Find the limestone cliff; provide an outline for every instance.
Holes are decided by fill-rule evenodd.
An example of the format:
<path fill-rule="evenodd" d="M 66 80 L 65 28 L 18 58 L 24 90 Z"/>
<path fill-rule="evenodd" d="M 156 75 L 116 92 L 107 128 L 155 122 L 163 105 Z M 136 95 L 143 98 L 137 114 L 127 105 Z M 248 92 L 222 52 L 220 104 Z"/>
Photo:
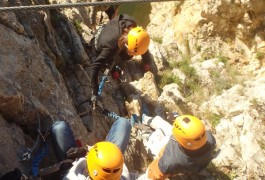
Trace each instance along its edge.
<path fill-rule="evenodd" d="M 112 80 L 105 85 L 102 97 L 102 102 L 107 109 L 127 117 L 131 114 L 141 114 L 141 104 L 146 103 L 152 116 L 159 115 L 164 117 L 166 111 L 177 111 L 181 114 L 191 113 L 201 118 L 214 133 L 218 144 L 216 157 L 208 170 L 210 178 L 223 179 L 227 178 L 238 179 L 264 179 L 265 175 L 265 140 L 264 136 L 265 132 L 265 80 L 265 4 L 264 0 L 188 0 L 184 1 L 157 3 L 151 3 L 150 22 L 147 29 L 151 36 L 150 50 L 154 59 L 152 66 L 153 74 L 149 72 L 144 74 L 140 72 L 137 63 L 129 62 L 123 66 L 127 83 L 122 83 Z M 90 102 L 91 93 L 89 76 L 90 72 L 90 65 L 89 52 L 86 47 L 94 31 L 90 20 L 91 7 L 31 11 L 0 12 L 0 125 L 0 144 L 2 148 L 0 152 L 0 172 L 3 173 L 18 167 L 28 174 L 30 164 L 17 161 L 17 152 L 23 147 L 32 147 L 36 139 L 39 118 L 41 122 L 41 130 L 46 130 L 55 120 L 64 120 L 70 123 L 76 138 L 80 139 L 82 143 L 91 145 L 97 141 L 104 140 L 112 121 L 100 114 L 92 113 Z M 148 158 L 145 159 L 140 140 L 136 140 L 133 131 L 131 144 L 126 155 L 128 168 L 142 173 L 148 164 Z M 38 4 L 76 2 L 63 0 L 51 1 L 43 0 L 35 1 L 5 0 L 0 2 L 0 6 L 31 5 Z M 46 160 L 45 165 L 53 164 L 54 160 Z M 142 162 L 137 161 L 131 156 L 143 158 Z M 102 13 L 98 13 L 98 21 Z M 107 22 L 104 15 L 103 22 Z"/>

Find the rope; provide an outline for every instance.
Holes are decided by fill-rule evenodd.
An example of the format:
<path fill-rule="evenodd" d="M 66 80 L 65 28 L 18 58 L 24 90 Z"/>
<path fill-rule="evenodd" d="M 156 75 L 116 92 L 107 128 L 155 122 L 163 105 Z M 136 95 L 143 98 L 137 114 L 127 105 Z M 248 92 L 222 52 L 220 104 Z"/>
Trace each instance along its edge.
<path fill-rule="evenodd" d="M 0 12 L 11 11 L 19 11 L 24 10 L 22 11 L 29 10 L 37 10 L 48 9 L 67 8 L 75 7 L 90 6 L 95 6 L 112 5 L 116 5 L 126 3 L 131 3 L 150 2 L 158 2 L 177 1 L 184 1 L 182 0 L 122 0 L 118 1 L 109 1 L 91 2 L 72 3 L 59 4 L 41 5 L 22 6 L 4 7 L 0 7 Z"/>

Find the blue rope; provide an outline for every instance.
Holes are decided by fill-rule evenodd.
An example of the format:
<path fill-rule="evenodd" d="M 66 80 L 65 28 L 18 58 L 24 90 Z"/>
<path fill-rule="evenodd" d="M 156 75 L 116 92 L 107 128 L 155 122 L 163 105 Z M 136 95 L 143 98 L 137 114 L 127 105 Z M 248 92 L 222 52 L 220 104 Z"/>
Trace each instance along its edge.
<path fill-rule="evenodd" d="M 102 92 L 104 85 L 107 80 L 108 77 L 106 76 L 107 75 L 103 76 L 100 82 L 99 86 L 98 95 L 100 96 Z"/>
<path fill-rule="evenodd" d="M 32 167 L 31 165 L 32 169 L 31 168 L 32 172 L 32 173 L 34 177 L 38 176 L 39 172 L 39 166 L 41 162 L 46 155 L 48 155 L 48 143 L 44 143 L 42 147 L 39 147 L 33 159 L 32 160 Z"/>
<path fill-rule="evenodd" d="M 110 117 L 116 120 L 120 118 L 120 116 L 113 112 L 109 112 L 108 115 Z"/>

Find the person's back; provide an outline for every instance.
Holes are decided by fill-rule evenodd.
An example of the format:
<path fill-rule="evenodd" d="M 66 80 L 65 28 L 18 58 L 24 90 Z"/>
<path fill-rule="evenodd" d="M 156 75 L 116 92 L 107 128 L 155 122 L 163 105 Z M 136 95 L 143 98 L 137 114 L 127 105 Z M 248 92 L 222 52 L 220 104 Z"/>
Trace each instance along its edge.
<path fill-rule="evenodd" d="M 216 142 L 213 136 L 210 131 L 205 131 L 205 126 L 200 120 L 193 116 L 188 115 L 184 115 L 176 118 L 176 119 L 173 125 L 172 135 L 170 139 L 166 145 L 161 151 L 158 157 L 149 165 L 148 172 L 148 179 L 157 179 L 162 180 L 172 175 L 179 174 L 177 173 L 196 175 L 200 173 L 204 169 L 205 169 L 212 159 L 212 155 L 215 147 Z"/>
<path fill-rule="evenodd" d="M 188 151 L 183 148 L 175 139 L 173 136 L 171 138 L 168 143 L 165 147 L 163 154 L 160 159 L 158 165 L 161 171 L 165 174 L 173 174 L 177 172 L 180 173 L 190 173 L 197 174 L 201 171 L 206 168 L 209 163 L 212 159 L 212 155 L 215 145 L 215 140 L 211 133 L 208 131 L 206 132 L 207 138 L 208 140 L 206 144 L 198 150 L 192 151 Z"/>

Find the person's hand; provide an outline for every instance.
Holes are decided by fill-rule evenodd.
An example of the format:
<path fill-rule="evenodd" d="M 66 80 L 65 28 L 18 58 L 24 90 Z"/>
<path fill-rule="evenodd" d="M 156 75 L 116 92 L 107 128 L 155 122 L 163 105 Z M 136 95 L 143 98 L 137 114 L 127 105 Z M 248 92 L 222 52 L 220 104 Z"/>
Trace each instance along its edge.
<path fill-rule="evenodd" d="M 114 71 L 113 73 L 112 71 L 112 77 L 114 80 L 118 80 L 120 77 L 120 75 L 118 71 Z"/>
<path fill-rule="evenodd" d="M 93 110 L 96 110 L 97 106 L 97 101 L 98 97 L 96 95 L 92 95 L 91 100 Z"/>
<path fill-rule="evenodd" d="M 144 72 L 147 72 L 151 70 L 151 68 L 150 64 L 144 64 L 143 67 Z"/>
<path fill-rule="evenodd" d="M 70 148 L 66 153 L 67 158 L 72 159 L 83 157 L 87 154 L 88 151 L 86 147 L 72 147 L 74 148 Z"/>
<path fill-rule="evenodd" d="M 176 112 L 166 112 L 167 120 L 172 121 L 173 121 L 180 115 Z"/>
<path fill-rule="evenodd" d="M 27 180 L 28 178 L 26 175 L 22 174 L 23 173 L 19 170 L 21 169 L 16 168 L 15 169 L 6 173 L 2 176 L 0 178 L 1 179 L 5 180 L 4 179 L 20 180 Z"/>

